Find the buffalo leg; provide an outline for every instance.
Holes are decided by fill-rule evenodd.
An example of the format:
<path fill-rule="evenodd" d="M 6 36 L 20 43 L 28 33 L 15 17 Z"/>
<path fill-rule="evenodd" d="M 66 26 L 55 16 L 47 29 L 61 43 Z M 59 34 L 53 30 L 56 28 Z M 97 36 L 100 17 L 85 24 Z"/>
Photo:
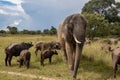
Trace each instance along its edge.
<path fill-rule="evenodd" d="M 49 58 L 49 62 L 51 65 L 51 61 L 52 57 Z"/>
<path fill-rule="evenodd" d="M 40 50 L 36 48 L 35 53 L 37 57 L 38 50 Z"/>
<path fill-rule="evenodd" d="M 8 55 L 9 54 L 6 54 L 5 60 L 5 64 L 7 67 Z"/>
<path fill-rule="evenodd" d="M 19 67 L 21 67 L 23 64 L 23 60 L 20 59 L 20 63 Z"/>
<path fill-rule="evenodd" d="M 44 59 L 41 59 L 41 65 L 44 66 Z"/>
<path fill-rule="evenodd" d="M 11 65 L 12 55 L 9 55 L 8 59 L 9 65 L 10 67 Z"/>
<path fill-rule="evenodd" d="M 28 59 L 26 62 L 26 66 L 28 70 L 30 63 L 30 62 Z"/>

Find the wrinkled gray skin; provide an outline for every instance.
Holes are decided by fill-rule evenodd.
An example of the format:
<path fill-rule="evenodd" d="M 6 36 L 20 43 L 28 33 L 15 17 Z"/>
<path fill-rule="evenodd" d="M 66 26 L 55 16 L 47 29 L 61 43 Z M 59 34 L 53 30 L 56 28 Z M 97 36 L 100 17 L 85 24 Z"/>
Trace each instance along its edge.
<path fill-rule="evenodd" d="M 116 48 L 110 51 L 112 51 L 112 60 L 114 73 L 114 78 L 116 78 L 116 72 L 118 69 L 118 64 L 120 64 L 120 47 L 118 47 Z"/>
<path fill-rule="evenodd" d="M 86 25 L 86 21 L 84 17 L 80 14 L 75 14 L 68 16 L 64 21 L 63 23 L 59 25 L 58 32 L 58 38 L 61 44 L 62 48 L 64 52 L 64 59 L 67 63 L 68 61 L 68 65 L 70 73 L 71 74 L 73 75 L 73 79 L 76 80 L 77 73 L 79 65 L 80 59 L 80 57 L 82 53 L 83 46 L 85 41 Z"/>

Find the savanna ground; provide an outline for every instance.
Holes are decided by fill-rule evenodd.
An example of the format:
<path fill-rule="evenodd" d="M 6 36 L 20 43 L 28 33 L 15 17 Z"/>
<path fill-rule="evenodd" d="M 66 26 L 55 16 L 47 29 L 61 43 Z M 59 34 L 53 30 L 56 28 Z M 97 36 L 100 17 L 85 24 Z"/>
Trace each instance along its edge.
<path fill-rule="evenodd" d="M 72 80 L 72 76 L 68 75 L 68 68 L 67 64 L 63 62 L 62 57 L 63 53 L 62 51 L 58 51 L 59 54 L 58 55 L 54 55 L 52 60 L 52 64 L 49 64 L 47 59 L 46 61 L 45 59 L 45 65 L 44 67 L 40 65 L 40 55 L 36 56 L 34 52 L 35 51 L 34 47 L 30 48 L 31 56 L 30 69 L 26 69 L 26 67 L 24 66 L 20 68 L 17 66 L 20 65 L 16 62 L 19 57 L 13 57 L 12 62 L 12 66 L 10 67 L 6 67 L 5 64 L 4 60 L 5 56 L 4 50 L 7 45 L 11 43 L 18 42 L 33 42 L 33 45 L 35 42 L 42 41 L 46 42 L 53 41 L 57 41 L 57 36 L 50 36 L 32 35 L 9 35 L 5 37 L 2 37 L 0 36 L 0 72 L 0 79 L 5 80 L 44 80 L 39 78 L 36 78 L 26 77 L 18 75 L 13 75 L 6 73 L 1 73 L 1 71 L 12 72 L 14 72 L 24 74 L 29 74 L 37 76 L 43 76 L 54 79 L 55 80 L 59 80 L 57 79 L 64 80 Z M 91 45 L 85 45 L 83 49 L 82 58 L 80 63 L 81 63 L 79 68 L 78 73 L 77 79 L 80 80 L 115 80 L 113 79 L 113 75 L 112 62 L 111 55 L 110 53 L 106 53 L 103 51 L 101 49 L 102 44 L 103 40 L 107 39 L 107 38 L 94 42 L 93 41 Z M 117 75 L 117 80 L 120 80 L 120 70 L 118 70 Z M 119 43 L 117 46 L 119 46 L 120 42 Z M 114 45 L 113 47 L 115 47 Z"/>

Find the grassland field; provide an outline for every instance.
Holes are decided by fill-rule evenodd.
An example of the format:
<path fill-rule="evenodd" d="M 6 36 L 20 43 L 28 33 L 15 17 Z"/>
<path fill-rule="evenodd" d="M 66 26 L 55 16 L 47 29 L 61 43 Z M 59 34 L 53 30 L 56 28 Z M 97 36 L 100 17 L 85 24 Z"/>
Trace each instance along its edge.
<path fill-rule="evenodd" d="M 59 50 L 58 53 L 58 55 L 53 56 L 52 63 L 53 64 L 49 64 L 48 60 L 45 60 L 45 65 L 44 67 L 40 65 L 40 55 L 36 56 L 34 52 L 35 50 L 34 45 L 31 49 L 30 47 L 31 56 L 30 69 L 26 69 L 26 67 L 24 66 L 20 68 L 19 69 L 19 64 L 16 62 L 19 57 L 13 57 L 12 62 L 12 66 L 10 67 L 8 66 L 7 68 L 4 61 L 5 55 L 4 51 L 5 47 L 11 43 L 17 42 L 15 43 L 24 42 L 32 42 L 33 44 L 40 41 L 48 42 L 51 41 L 57 41 L 57 36 L 50 36 L 32 35 L 9 35 L 5 37 L 0 36 L 0 71 L 17 72 L 23 74 L 32 74 L 38 76 L 44 76 L 52 78 L 56 80 L 58 79 L 63 80 L 72 80 L 72 76 L 68 75 L 68 67 L 66 63 L 62 60 L 63 52 Z M 105 52 L 101 50 L 102 42 L 108 38 L 104 38 L 92 43 L 91 45 L 84 45 L 83 51 L 79 68 L 77 78 L 78 80 L 120 80 L 120 70 L 118 70 L 117 74 L 117 78 L 115 79 L 113 78 L 113 74 L 112 63 L 111 53 L 105 53 Z M 13 75 L 8 74 L 4 73 L 0 73 L 0 80 L 43 80 L 41 79 L 27 77 L 24 77 Z M 118 45 L 112 47 L 120 46 L 120 41 L 118 44 Z"/>

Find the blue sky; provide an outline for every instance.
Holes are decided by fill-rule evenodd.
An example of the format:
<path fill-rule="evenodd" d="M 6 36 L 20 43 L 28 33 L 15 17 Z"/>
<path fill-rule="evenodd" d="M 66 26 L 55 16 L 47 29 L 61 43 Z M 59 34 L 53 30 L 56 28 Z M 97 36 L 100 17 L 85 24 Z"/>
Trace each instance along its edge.
<path fill-rule="evenodd" d="M 33 30 L 40 30 L 52 28 L 50 27 L 53 26 L 57 28 L 60 23 L 69 15 L 76 13 L 80 13 L 82 8 L 84 5 L 84 4 L 88 2 L 90 0 L 0 0 L 0 29 L 6 29 L 6 28 L 8 25 L 17 27 L 20 30 L 24 29 Z"/>

